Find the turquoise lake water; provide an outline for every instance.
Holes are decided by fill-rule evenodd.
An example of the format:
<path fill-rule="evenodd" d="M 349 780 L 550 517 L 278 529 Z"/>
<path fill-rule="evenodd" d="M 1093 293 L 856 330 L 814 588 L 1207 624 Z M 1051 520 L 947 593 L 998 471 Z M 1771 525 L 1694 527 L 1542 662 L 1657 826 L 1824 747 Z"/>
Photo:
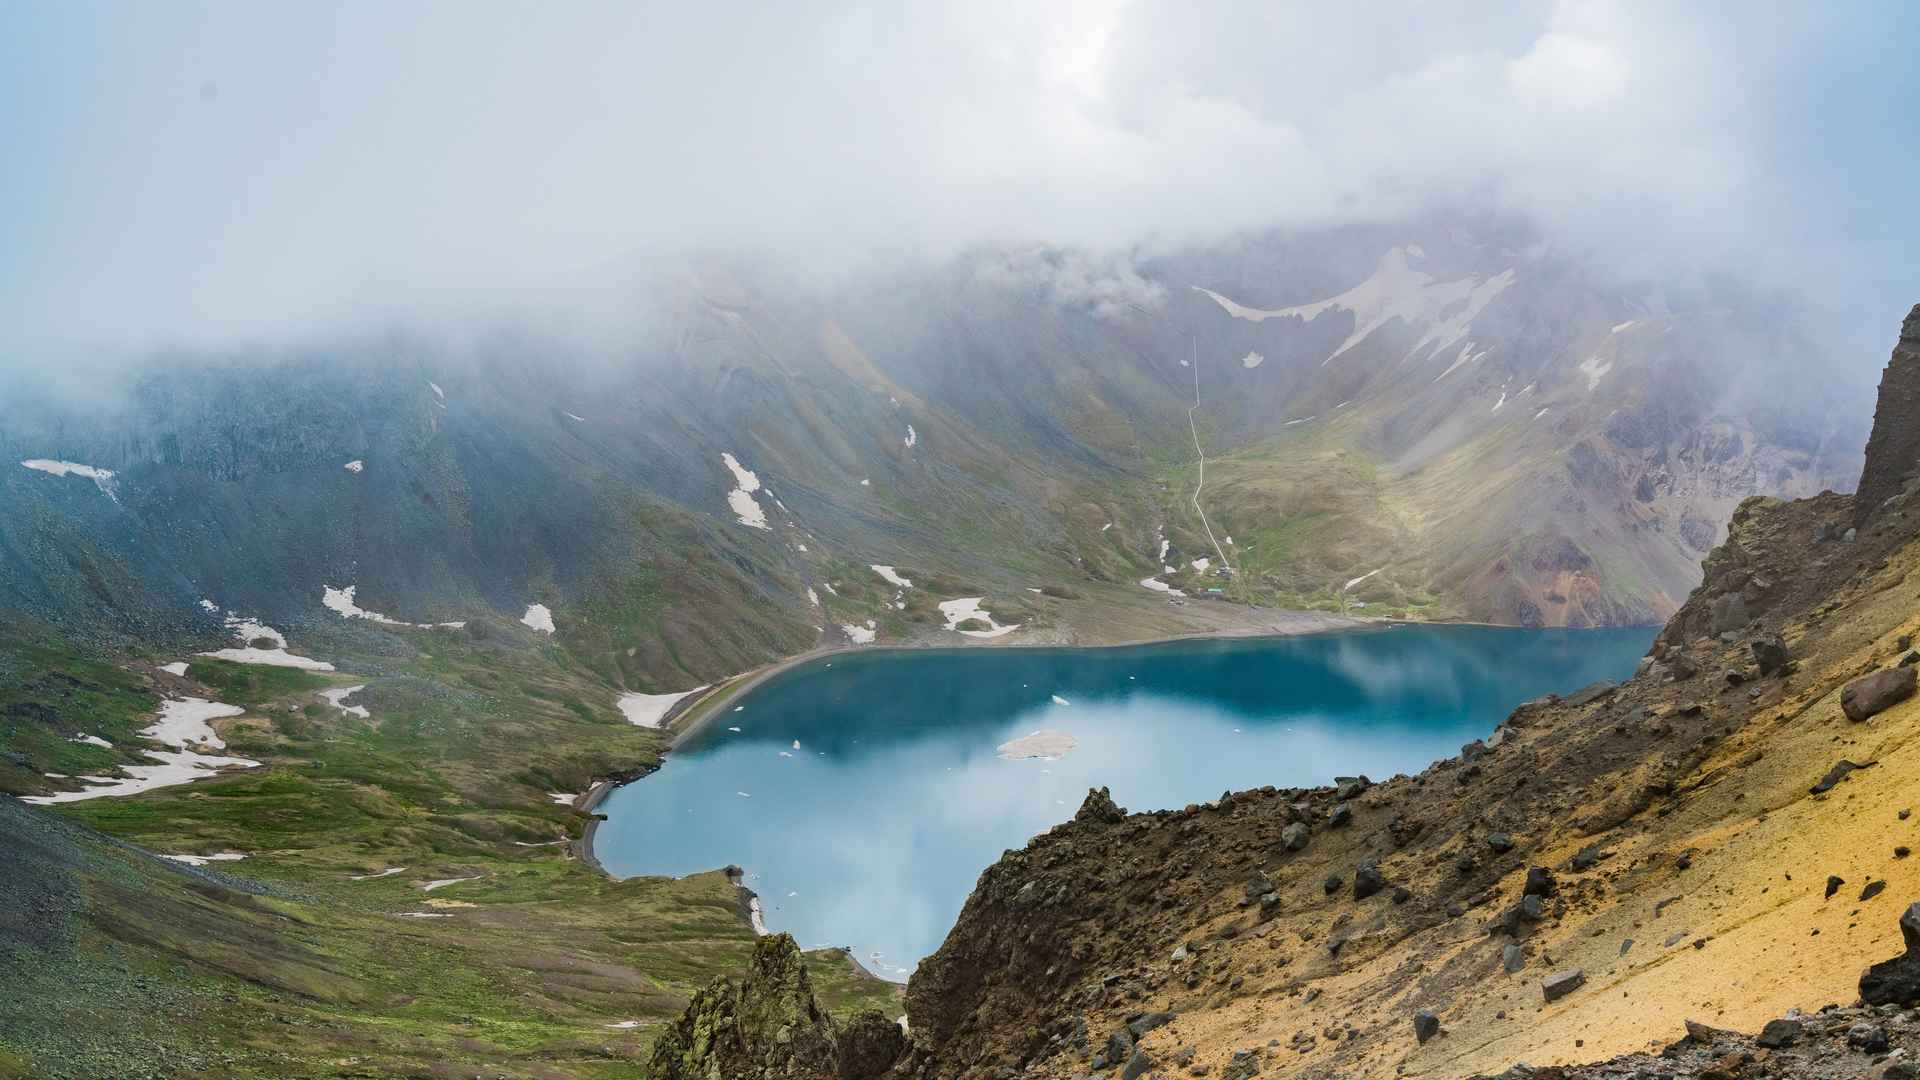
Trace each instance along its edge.
<path fill-rule="evenodd" d="M 1655 630 L 1542 630 L 1464 626 L 1403 626 L 1301 637 L 1186 641 L 1121 648 L 992 648 L 845 653 L 796 668 L 759 687 L 671 755 L 658 773 L 620 789 L 602 804 L 595 853 L 615 875 L 682 875 L 737 863 L 760 898 L 769 929 L 791 931 L 805 948 L 843 944 L 878 974 L 901 980 L 944 939 L 980 872 L 1008 849 L 1070 817 L 1091 787 L 1104 785 L 1129 810 L 1176 808 L 1244 788 L 1328 784 L 1334 775 L 1414 773 L 1490 731 L 1524 699 L 1630 675 Z M 999 745 L 1042 729 L 1072 734 L 1078 747 L 1056 760 L 1002 758 Z"/>

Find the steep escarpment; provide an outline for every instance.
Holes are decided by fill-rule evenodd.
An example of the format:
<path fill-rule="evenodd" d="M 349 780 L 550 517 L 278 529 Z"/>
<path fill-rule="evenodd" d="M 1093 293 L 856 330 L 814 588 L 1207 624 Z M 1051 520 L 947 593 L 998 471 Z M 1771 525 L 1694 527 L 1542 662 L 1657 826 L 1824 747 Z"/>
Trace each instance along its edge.
<path fill-rule="evenodd" d="M 1858 489 L 1857 520 L 1863 525 L 1879 511 L 1885 500 L 1901 492 L 1920 468 L 1920 360 L 1920 304 L 1905 318 L 1894 352 L 1880 385 L 1874 426 L 1867 445 L 1867 459 Z"/>
<path fill-rule="evenodd" d="M 1898 915 L 1920 892 L 1909 778 L 1920 771 L 1920 704 L 1911 697 L 1912 640 L 1920 633 L 1920 506 L 1902 485 L 1862 518 L 1849 495 L 1742 503 L 1700 586 L 1681 606 L 1632 680 L 1522 705 L 1484 739 L 1413 777 L 1344 779 L 1328 789 L 1243 791 L 1185 810 L 1128 815 L 1097 791 L 1076 817 L 987 868 L 946 943 L 915 973 L 907 995 L 915 1048 L 898 1075 L 926 1078 L 1005 1076 L 1072 1077 L 1111 1067 L 1128 1076 L 1200 1066 L 1215 1076 L 1461 1076 L 1659 1051 L 1696 1024 L 1756 1032 L 1795 1009 L 1856 1000 L 1864 968 L 1903 951 Z M 1868 476 L 1900 467 L 1899 439 L 1880 435 L 1920 379 L 1902 344 L 1886 380 Z M 1847 1027 L 1809 1022 L 1807 1044 L 1833 1050 L 1858 1075 L 1887 1051 L 1848 1045 Z"/>

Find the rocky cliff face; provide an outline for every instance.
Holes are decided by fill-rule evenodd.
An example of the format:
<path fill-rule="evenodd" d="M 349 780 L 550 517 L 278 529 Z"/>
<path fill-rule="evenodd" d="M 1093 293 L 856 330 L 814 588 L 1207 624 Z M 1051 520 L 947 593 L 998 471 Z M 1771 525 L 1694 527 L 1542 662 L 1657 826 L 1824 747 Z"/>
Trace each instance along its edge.
<path fill-rule="evenodd" d="M 818 1006 L 802 953 L 790 935 L 782 934 L 761 939 L 754 950 L 748 971 L 738 980 L 723 977 L 695 997 L 682 1017 L 657 1040 L 648 1075 L 655 1080 L 874 1080 L 887 1072 L 904 1049 L 906 1039 L 897 1023 L 874 1011 L 843 1022 L 836 1022 Z"/>
<path fill-rule="evenodd" d="M 1897 914 L 1920 893 L 1908 780 L 1920 766 L 1920 705 L 1902 666 L 1920 662 L 1920 510 L 1896 484 L 1911 462 L 1903 402 L 1920 401 L 1920 367 L 1905 336 L 1886 375 L 1868 470 L 1877 509 L 1858 532 L 1852 496 L 1747 501 L 1634 680 L 1522 705 L 1487 738 L 1416 776 L 1306 790 L 1250 790 L 1178 811 L 1128 815 L 1097 791 L 1077 815 L 986 870 L 944 946 L 915 972 L 907 994 L 915 1044 L 895 1075 L 919 1079 L 1174 1074 L 1248 1076 L 1536 1075 L 1513 1064 L 1562 1065 L 1645 1051 L 1692 1032 L 1665 1055 L 1546 1075 L 1762 1075 L 1879 1075 L 1890 1043 L 1913 1040 L 1870 1009 L 1802 1022 L 1790 1010 L 1857 999 L 1864 969 L 1904 950 Z M 1722 1026 L 1761 1032 L 1757 1040 L 1715 1031 Z"/>
<path fill-rule="evenodd" d="M 1867 458 L 1858 489 L 1857 521 L 1864 525 L 1888 498 L 1902 491 L 1920 468 L 1920 373 L 1920 305 L 1916 305 L 1905 319 L 1894 353 L 1880 384 L 1874 425 L 1867 447 Z"/>

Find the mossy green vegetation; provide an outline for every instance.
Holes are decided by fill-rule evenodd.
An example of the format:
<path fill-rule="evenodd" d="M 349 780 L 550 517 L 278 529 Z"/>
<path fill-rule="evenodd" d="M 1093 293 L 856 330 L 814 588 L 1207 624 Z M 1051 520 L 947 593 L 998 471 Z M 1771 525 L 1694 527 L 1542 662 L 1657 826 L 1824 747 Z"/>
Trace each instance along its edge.
<path fill-rule="evenodd" d="M 20 1061 L 19 1075 L 93 1076 L 175 1071 L 240 1076 L 426 1075 L 455 1060 L 502 1076 L 641 1076 L 654 1035 L 701 985 L 742 965 L 753 942 L 742 893 L 722 873 L 615 881 L 575 857 L 587 817 L 555 801 L 602 778 L 639 776 L 657 765 L 666 736 L 625 722 L 602 675 L 561 644 L 493 624 L 474 633 L 392 630 L 413 646 L 362 656 L 331 654 L 339 675 L 196 659 L 187 674 L 206 697 L 244 706 L 247 714 L 216 723 L 230 753 L 262 762 L 261 767 L 132 797 L 88 800 L 42 810 L 9 805 L 8 839 L 30 830 L 55 838 L 72 865 L 35 870 L 60 898 L 49 935 L 1 936 L 0 976 L 38 1003 L 29 1016 L 0 1015 L 0 1052 Z M 157 699 L 141 674 L 53 649 L 15 655 L 5 702 L 53 709 L 55 739 L 65 745 L 62 722 L 135 739 Z M 842 952 L 818 953 L 824 998 L 834 1009 L 897 1008 L 898 988 L 857 972 Z M 108 836 L 166 856 L 242 852 L 246 860 L 188 868 L 112 844 Z M 364 684 L 350 701 L 369 710 L 365 719 L 321 700 L 320 689 Z M 44 678 L 48 670 L 70 672 L 81 686 Z"/>

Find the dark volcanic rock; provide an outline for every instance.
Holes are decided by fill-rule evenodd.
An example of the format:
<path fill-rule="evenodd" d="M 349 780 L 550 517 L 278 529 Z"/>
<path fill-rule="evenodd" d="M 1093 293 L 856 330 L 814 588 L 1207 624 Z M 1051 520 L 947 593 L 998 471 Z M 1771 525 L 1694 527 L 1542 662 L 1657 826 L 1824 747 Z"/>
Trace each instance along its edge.
<path fill-rule="evenodd" d="M 1762 676 L 1772 676 L 1784 673 L 1790 662 L 1790 657 L 1784 642 L 1780 635 L 1774 634 L 1750 641 L 1750 650 Z"/>
<path fill-rule="evenodd" d="M 1846 685 L 1841 693 L 1841 706 L 1848 719 L 1860 722 L 1914 695 L 1916 684 L 1916 669 L 1910 665 L 1882 670 L 1856 679 Z"/>
<path fill-rule="evenodd" d="M 1755 1040 L 1760 1046 L 1772 1049 L 1777 1049 L 1790 1045 L 1801 1037 L 1803 1029 L 1802 1021 L 1794 1019 L 1775 1019 L 1767 1022 Z"/>
<path fill-rule="evenodd" d="M 1415 1014 L 1413 1022 L 1416 1039 L 1419 1044 L 1423 1044 L 1440 1032 L 1441 1026 L 1436 1015 L 1428 1011 L 1420 1011 Z"/>
<path fill-rule="evenodd" d="M 907 1047 L 905 1038 L 895 1023 L 878 1012 L 866 1013 L 842 1027 L 827 1016 L 816 1001 L 801 952 L 789 934 L 764 937 L 756 945 L 744 979 L 721 978 L 695 996 L 682 1017 L 662 1033 L 655 1045 L 649 1075 L 665 1080 L 708 1080 L 712 1077 L 763 1077 L 784 1080 L 874 1080 L 891 1068 Z"/>
<path fill-rule="evenodd" d="M 1546 897 L 1552 896 L 1556 888 L 1555 878 L 1548 868 L 1541 866 L 1530 866 L 1526 874 L 1523 894 Z"/>
<path fill-rule="evenodd" d="M 1124 820 L 1127 813 L 1112 800 L 1109 788 L 1103 787 L 1096 789 L 1090 789 L 1087 797 L 1073 818 L 1075 822 L 1089 822 L 1116 823 Z"/>
<path fill-rule="evenodd" d="M 1375 864 L 1362 864 L 1356 871 L 1353 888 L 1355 900 L 1363 900 L 1381 892 L 1387 883 Z"/>
<path fill-rule="evenodd" d="M 1809 789 L 1811 794 L 1821 794 L 1830 790 L 1851 772 L 1871 767 L 1873 763 L 1859 764 L 1843 758 L 1838 762 L 1825 774 L 1821 780 Z"/>
<path fill-rule="evenodd" d="M 1886 501 L 1899 493 L 1920 466 L 1920 305 L 1916 305 L 1906 318 L 1880 384 L 1873 428 L 1866 449 L 1865 462 L 1855 499 L 1855 525 L 1866 525 Z"/>
<path fill-rule="evenodd" d="M 1867 1004 L 1903 1004 L 1920 999 L 1920 902 L 1909 906 L 1898 921 L 1906 949 L 1904 955 L 1872 965 L 1860 978 L 1859 987 L 1861 1000 Z"/>
<path fill-rule="evenodd" d="M 1298 851 L 1306 847 L 1309 837 L 1309 831 L 1306 825 L 1297 822 L 1287 825 L 1282 833 L 1281 838 L 1284 848 L 1289 851 Z"/>

